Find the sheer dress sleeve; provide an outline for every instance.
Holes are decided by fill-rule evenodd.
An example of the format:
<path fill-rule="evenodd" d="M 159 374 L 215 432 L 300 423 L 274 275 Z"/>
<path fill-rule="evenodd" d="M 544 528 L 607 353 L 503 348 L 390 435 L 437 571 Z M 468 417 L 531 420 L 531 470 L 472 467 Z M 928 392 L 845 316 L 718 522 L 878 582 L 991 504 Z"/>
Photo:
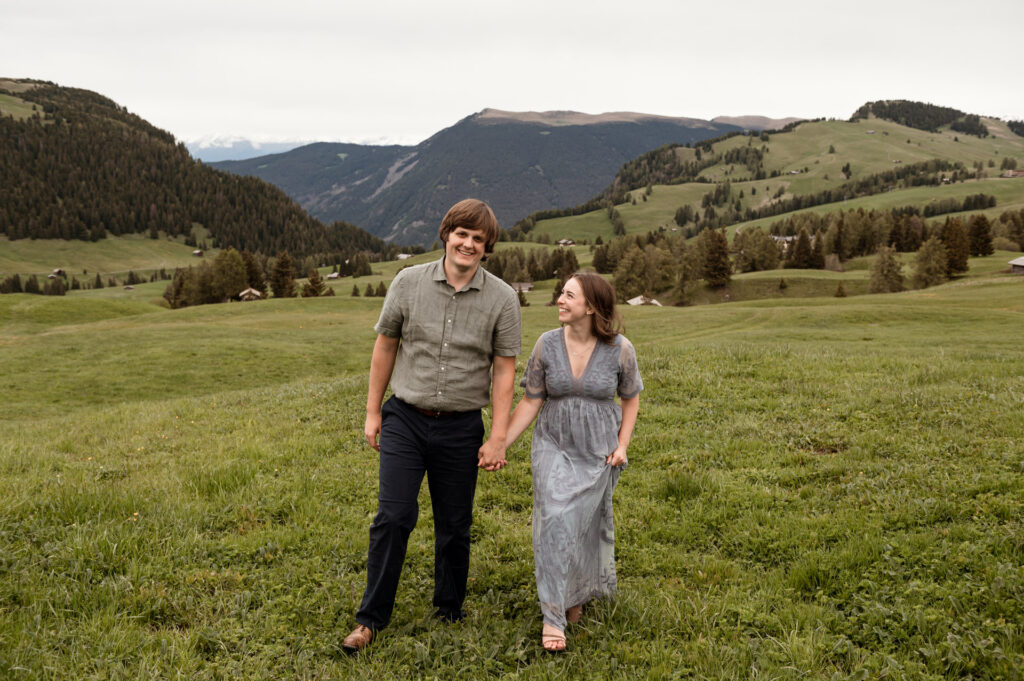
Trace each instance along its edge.
<path fill-rule="evenodd" d="M 619 397 L 629 399 L 637 396 L 643 388 L 643 383 L 639 372 L 635 350 L 631 342 L 621 335 L 617 393 Z"/>
<path fill-rule="evenodd" d="M 547 393 L 545 381 L 546 376 L 542 352 L 543 338 L 539 338 L 536 343 L 530 356 L 520 384 L 524 389 L 527 397 L 535 399 L 546 399 Z"/>

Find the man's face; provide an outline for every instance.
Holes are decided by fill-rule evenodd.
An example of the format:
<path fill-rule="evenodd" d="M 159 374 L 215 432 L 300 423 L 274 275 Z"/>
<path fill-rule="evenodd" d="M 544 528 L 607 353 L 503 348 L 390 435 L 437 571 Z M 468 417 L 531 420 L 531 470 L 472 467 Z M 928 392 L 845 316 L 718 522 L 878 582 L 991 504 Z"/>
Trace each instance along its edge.
<path fill-rule="evenodd" d="M 445 247 L 446 260 L 450 264 L 462 270 L 472 270 L 478 266 L 485 253 L 486 238 L 482 230 L 465 228 L 458 225 L 449 233 Z"/>

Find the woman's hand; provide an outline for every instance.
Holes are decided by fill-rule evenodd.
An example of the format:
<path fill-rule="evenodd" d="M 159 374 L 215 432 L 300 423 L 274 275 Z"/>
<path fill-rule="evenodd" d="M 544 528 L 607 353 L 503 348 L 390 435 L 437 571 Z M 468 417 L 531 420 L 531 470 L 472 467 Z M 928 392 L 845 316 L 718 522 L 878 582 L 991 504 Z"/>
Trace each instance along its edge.
<path fill-rule="evenodd" d="M 626 452 L 626 447 L 619 445 L 606 459 L 606 463 L 616 467 L 624 465 L 627 461 Z"/>

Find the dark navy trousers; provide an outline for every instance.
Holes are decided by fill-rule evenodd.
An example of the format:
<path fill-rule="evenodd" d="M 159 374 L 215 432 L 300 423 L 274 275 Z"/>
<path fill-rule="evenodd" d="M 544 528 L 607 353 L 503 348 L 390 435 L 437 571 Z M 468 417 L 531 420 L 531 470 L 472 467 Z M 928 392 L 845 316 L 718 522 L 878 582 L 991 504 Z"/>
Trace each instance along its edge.
<path fill-rule="evenodd" d="M 485 430 L 479 410 L 435 417 L 423 414 L 394 396 L 383 404 L 380 444 L 378 511 L 370 528 L 367 567 L 367 585 L 356 621 L 374 630 L 382 629 L 390 621 L 409 537 L 418 519 L 418 493 L 426 473 L 434 517 L 435 553 L 433 605 L 441 616 L 458 618 L 464 601 L 468 576 L 472 511 L 478 468 L 478 453 Z"/>

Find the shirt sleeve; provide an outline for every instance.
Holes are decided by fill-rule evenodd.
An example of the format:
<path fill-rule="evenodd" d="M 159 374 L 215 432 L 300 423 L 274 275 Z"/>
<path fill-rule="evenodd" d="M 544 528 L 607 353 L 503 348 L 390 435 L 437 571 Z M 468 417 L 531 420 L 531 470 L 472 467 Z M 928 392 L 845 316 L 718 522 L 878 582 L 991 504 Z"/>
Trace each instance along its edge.
<path fill-rule="evenodd" d="M 521 311 L 517 295 L 513 295 L 508 297 L 497 320 L 493 337 L 493 354 L 499 356 L 516 356 L 522 351 L 521 324 Z"/>
<path fill-rule="evenodd" d="M 374 328 L 377 333 L 393 338 L 401 337 L 402 328 L 405 316 L 400 302 L 402 289 L 404 285 L 406 271 L 402 270 L 396 276 L 387 292 L 380 316 Z"/>
<path fill-rule="evenodd" d="M 533 399 L 546 399 L 547 395 L 545 381 L 545 371 L 542 353 L 542 338 L 536 342 L 526 366 L 523 377 L 519 385 L 524 388 L 526 396 Z"/>
<path fill-rule="evenodd" d="M 639 371 L 635 350 L 632 344 L 625 337 L 621 337 L 621 345 L 619 365 L 617 393 L 619 397 L 629 399 L 637 396 L 643 389 L 643 383 Z"/>

